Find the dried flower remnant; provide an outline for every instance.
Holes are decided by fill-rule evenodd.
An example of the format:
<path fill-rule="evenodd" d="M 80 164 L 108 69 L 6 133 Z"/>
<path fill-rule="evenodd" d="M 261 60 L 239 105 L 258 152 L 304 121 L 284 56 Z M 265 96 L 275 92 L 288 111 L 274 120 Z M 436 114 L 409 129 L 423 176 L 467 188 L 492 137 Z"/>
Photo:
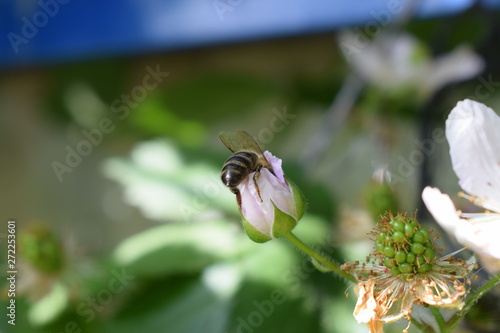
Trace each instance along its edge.
<path fill-rule="evenodd" d="M 409 319 L 414 304 L 439 306 L 459 309 L 463 306 L 462 299 L 467 290 L 467 285 L 471 283 L 468 277 L 474 267 L 460 259 L 453 259 L 454 253 L 444 256 L 437 255 L 437 250 L 434 244 L 435 236 L 420 225 L 414 218 L 403 215 L 393 216 L 389 213 L 378 224 L 372 234 L 375 239 L 375 250 L 368 256 L 366 264 L 357 262 L 344 264 L 342 268 L 355 276 L 358 281 L 358 300 L 354 311 L 354 315 L 358 322 L 367 324 L 371 332 L 382 332 L 382 325 L 405 317 Z"/>

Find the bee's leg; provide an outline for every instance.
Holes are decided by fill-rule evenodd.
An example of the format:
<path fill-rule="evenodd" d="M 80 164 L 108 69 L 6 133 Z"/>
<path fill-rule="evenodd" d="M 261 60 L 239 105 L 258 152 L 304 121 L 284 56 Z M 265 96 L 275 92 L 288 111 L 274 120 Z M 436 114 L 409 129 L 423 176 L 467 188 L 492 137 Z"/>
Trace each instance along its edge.
<path fill-rule="evenodd" d="M 263 201 L 262 196 L 261 198 L 260 190 L 257 183 L 257 180 L 260 175 L 260 170 L 262 169 L 262 165 L 259 165 L 256 170 L 253 176 L 253 179 L 254 183 L 259 199 L 260 203 L 264 202 Z"/>
<path fill-rule="evenodd" d="M 232 187 L 230 190 L 236 195 L 237 201 L 238 206 L 241 207 L 241 195 L 239 189 L 235 187 Z"/>
<path fill-rule="evenodd" d="M 269 168 L 267 168 L 275 177 L 276 175 L 274 171 L 270 166 Z"/>

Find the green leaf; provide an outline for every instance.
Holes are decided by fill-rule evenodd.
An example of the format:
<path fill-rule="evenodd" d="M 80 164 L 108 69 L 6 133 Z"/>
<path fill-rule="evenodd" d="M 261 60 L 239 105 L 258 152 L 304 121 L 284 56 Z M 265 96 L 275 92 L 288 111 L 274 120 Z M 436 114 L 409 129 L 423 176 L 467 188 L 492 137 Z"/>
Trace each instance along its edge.
<path fill-rule="evenodd" d="M 106 323 L 103 331 L 110 333 L 155 332 L 167 332 L 171 333 L 194 332 L 215 333 L 246 332 L 244 326 L 248 324 L 252 332 L 321 332 L 318 309 L 314 305 L 316 301 L 316 294 L 309 289 L 316 271 L 309 264 L 309 259 L 301 256 L 286 243 L 278 240 L 263 245 L 253 243 L 243 239 L 241 242 L 249 245 L 244 254 L 228 262 L 208 266 L 198 275 L 177 275 L 157 280 L 148 280 L 150 284 L 135 292 L 123 311 Z M 258 317 L 262 317 L 262 323 L 257 323 Z"/>
<path fill-rule="evenodd" d="M 236 228 L 232 228 L 230 223 L 217 221 L 199 223 L 183 224 L 167 224 L 144 231 L 127 239 L 117 246 L 112 256 L 118 265 L 127 269 L 133 275 L 161 275 L 178 272 L 188 272 L 197 271 L 217 261 L 235 256 L 244 249 L 245 244 L 242 240 L 242 235 Z"/>
<path fill-rule="evenodd" d="M 158 139 L 151 141 L 143 142 L 135 145 L 131 153 L 131 157 L 126 159 L 120 158 L 111 158 L 106 160 L 103 166 L 103 171 L 106 176 L 124 185 L 125 199 L 128 204 L 138 207 L 145 217 L 163 222 L 168 221 L 182 221 L 186 222 L 201 221 L 206 213 L 217 211 L 236 212 L 236 205 L 234 205 L 234 195 L 224 187 L 220 179 L 220 168 L 205 162 L 188 163 L 183 159 L 185 151 L 181 151 L 175 143 L 169 140 Z"/>
<path fill-rule="evenodd" d="M 299 253 L 292 248 L 287 243 L 280 240 L 275 240 L 264 244 L 258 244 L 247 242 L 250 244 L 249 251 L 243 256 L 239 257 L 236 263 L 241 269 L 245 280 L 251 281 L 254 283 L 262 283 L 268 286 L 282 287 L 286 275 L 295 268 L 300 261 L 299 257 Z"/>
<path fill-rule="evenodd" d="M 297 297 L 290 297 L 283 288 L 274 288 L 264 284 L 247 283 L 238 295 L 234 301 L 233 311 L 229 317 L 229 325 L 225 332 L 253 332 L 257 333 L 278 332 L 296 333 L 311 332 L 321 332 L 321 323 L 318 317 L 319 311 L 312 306 L 311 295 L 304 294 Z"/>
<path fill-rule="evenodd" d="M 115 319 L 115 320 L 107 325 L 103 331 L 113 333 L 158 332 L 181 333 L 192 332 L 218 333 L 223 332 L 229 315 L 230 299 L 226 297 L 221 297 L 205 283 L 202 277 L 193 278 L 183 277 L 159 280 L 142 290 Z"/>
<path fill-rule="evenodd" d="M 271 201 L 273 205 L 274 209 L 274 221 L 272 231 L 274 238 L 278 238 L 289 232 L 296 226 L 297 222 L 293 217 L 287 214 L 282 211 Z"/>
<path fill-rule="evenodd" d="M 309 259 L 302 256 L 285 242 L 278 240 L 262 245 L 255 245 L 255 249 L 248 255 L 240 259 L 238 263 L 242 268 L 244 273 L 241 287 L 233 299 L 232 311 L 229 317 L 229 325 L 224 332 L 252 332 L 256 333 L 273 332 L 321 332 L 317 309 L 313 305 L 316 301 L 316 294 L 311 290 L 310 285 L 315 270 L 309 263 Z"/>
<path fill-rule="evenodd" d="M 35 326 L 40 326 L 45 325 L 53 321 L 63 313 L 69 302 L 69 292 L 68 287 L 60 283 L 56 283 L 53 287 L 50 292 L 34 304 L 29 310 L 28 317 L 30 322 Z"/>

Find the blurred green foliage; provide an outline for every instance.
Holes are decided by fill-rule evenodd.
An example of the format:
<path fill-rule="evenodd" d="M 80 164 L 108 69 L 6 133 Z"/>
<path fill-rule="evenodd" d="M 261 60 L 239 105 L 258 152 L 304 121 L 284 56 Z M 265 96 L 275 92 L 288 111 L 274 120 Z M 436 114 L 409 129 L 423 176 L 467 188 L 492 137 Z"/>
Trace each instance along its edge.
<path fill-rule="evenodd" d="M 61 271 L 65 262 L 64 254 L 61 241 L 57 236 L 42 223 L 38 223 L 28 226 L 29 229 L 23 232 L 19 240 L 19 251 L 25 260 L 36 269 L 45 273 L 57 273 Z"/>
<path fill-rule="evenodd" d="M 340 263 L 345 260 L 343 249 L 351 239 L 337 239 L 340 221 L 337 206 L 342 203 L 364 208 L 374 220 L 387 210 L 408 210 L 413 213 L 419 200 L 417 171 L 396 186 L 372 184 L 372 174 L 380 157 L 384 165 L 398 165 L 398 158 L 415 149 L 414 141 L 423 126 L 442 129 L 444 116 L 456 101 L 474 93 L 478 83 L 473 79 L 456 85 L 440 99 L 421 100 L 411 85 L 385 92 L 376 85 L 367 85 L 358 97 L 349 117 L 331 137 L 318 165 L 306 167 L 300 156 L 317 129 L 332 116 L 326 113 L 350 70 L 329 35 L 322 37 L 320 46 L 310 44 L 309 36 L 292 42 L 295 52 L 279 50 L 281 60 L 267 63 L 261 59 L 231 68 L 226 60 L 234 56 L 229 46 L 215 65 L 195 66 L 189 61 L 167 56 L 148 59 L 148 64 L 160 62 L 171 74 L 159 88 L 151 91 L 123 120 L 109 108 L 111 104 L 140 84 L 144 70 L 144 58 L 115 59 L 55 66 L 47 70 L 47 92 L 43 100 L 43 131 L 57 127 L 57 135 L 40 142 L 54 145 L 53 141 L 63 138 L 63 144 L 39 154 L 60 157 L 65 145 L 82 140 L 81 131 L 104 117 L 110 118 L 116 128 L 91 155 L 60 184 L 43 174 L 36 184 L 50 184 L 42 189 L 59 210 L 51 218 L 63 222 L 57 227 L 50 221 L 31 230 L 19 231 L 20 262 L 22 266 L 16 299 L 17 319 L 15 329 L 0 321 L 1 332 L 157 332 L 180 333 L 190 332 L 221 333 L 313 332 L 324 333 L 366 331 L 352 317 L 355 299 L 344 295 L 349 285 L 331 275 L 318 272 L 308 260 L 284 241 L 278 240 L 261 245 L 251 242 L 242 231 L 234 195 L 219 180 L 220 167 L 230 153 L 218 140 L 220 130 L 244 129 L 258 137 L 262 129 L 270 129 L 274 108 L 287 110 L 296 117 L 262 146 L 282 158 L 285 174 L 301 189 L 307 200 L 307 212 L 295 230 L 302 239 Z M 418 55 L 431 58 L 467 41 L 479 49 L 488 38 L 489 23 L 475 10 L 458 17 L 409 22 L 405 29 L 420 39 L 425 45 Z M 451 171 L 445 146 L 436 147 L 436 163 L 444 166 L 436 180 L 456 184 Z M 74 247 L 68 229 L 73 229 L 96 242 L 104 242 L 103 250 L 90 241 Z M 359 239 L 364 237 L 355 225 L 348 225 L 347 231 Z M 51 161 L 44 160 L 33 164 L 37 170 L 46 170 Z M 260 52 L 258 42 L 254 51 L 270 58 L 269 44 Z M 490 318 L 479 312 L 471 312 L 471 318 Z M 432 105 L 431 114 L 422 114 L 425 105 Z M 496 90 L 490 100 L 500 100 Z M 0 306 L 6 308 L 7 300 L 2 298 Z M 380 127 L 391 133 L 387 139 Z M 359 253 L 360 260 L 369 253 Z"/>

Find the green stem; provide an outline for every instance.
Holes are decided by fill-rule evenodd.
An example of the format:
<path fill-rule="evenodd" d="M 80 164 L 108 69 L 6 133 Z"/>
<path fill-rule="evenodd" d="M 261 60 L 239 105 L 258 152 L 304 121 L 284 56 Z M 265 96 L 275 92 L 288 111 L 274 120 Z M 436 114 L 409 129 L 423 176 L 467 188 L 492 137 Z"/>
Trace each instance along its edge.
<path fill-rule="evenodd" d="M 339 268 L 339 266 L 334 263 L 314 250 L 304 243 L 291 232 L 288 233 L 283 236 L 291 243 L 299 249 L 328 269 L 333 272 L 350 281 L 354 282 L 358 282 L 352 275 L 348 274 Z"/>
<path fill-rule="evenodd" d="M 443 317 L 441 313 L 437 307 L 431 306 L 429 308 L 432 314 L 433 314 L 437 324 L 438 324 L 439 330 L 442 333 L 444 333 L 449 332 L 449 328 L 447 326 L 446 322 Z"/>
<path fill-rule="evenodd" d="M 434 329 L 431 327 L 418 321 L 412 317 L 411 319 L 411 323 L 422 332 L 425 333 L 435 333 Z"/>
<path fill-rule="evenodd" d="M 461 319 L 469 312 L 472 307 L 481 297 L 498 283 L 500 282 L 500 274 L 496 274 L 480 288 L 470 295 L 466 302 L 466 303 L 462 309 L 454 314 L 450 319 L 447 324 L 447 326 L 450 330 L 454 328 Z"/>

